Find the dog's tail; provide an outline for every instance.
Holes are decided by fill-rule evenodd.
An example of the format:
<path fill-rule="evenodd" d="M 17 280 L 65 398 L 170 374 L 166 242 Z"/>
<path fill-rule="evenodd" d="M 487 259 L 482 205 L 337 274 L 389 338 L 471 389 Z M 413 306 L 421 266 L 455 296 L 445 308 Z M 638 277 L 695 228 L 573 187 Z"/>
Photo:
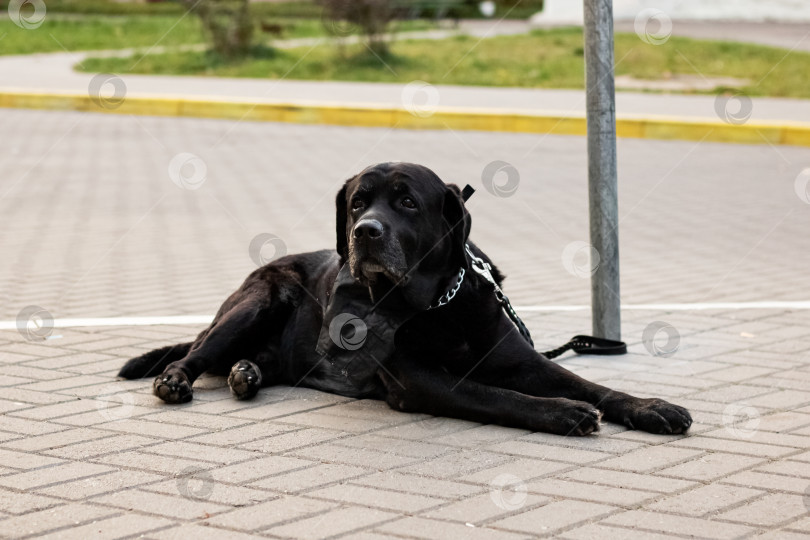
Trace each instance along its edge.
<path fill-rule="evenodd" d="M 192 346 L 192 342 L 188 342 L 164 347 L 147 353 L 135 358 L 129 360 L 119 371 L 118 376 L 127 379 L 135 379 L 142 378 L 162 373 L 168 364 L 181 359 L 186 356 Z"/>

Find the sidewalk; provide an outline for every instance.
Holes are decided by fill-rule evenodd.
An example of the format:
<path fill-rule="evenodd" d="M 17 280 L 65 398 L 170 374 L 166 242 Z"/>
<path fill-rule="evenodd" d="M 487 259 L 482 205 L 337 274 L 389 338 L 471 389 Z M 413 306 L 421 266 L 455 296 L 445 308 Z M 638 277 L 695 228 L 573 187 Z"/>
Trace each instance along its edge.
<path fill-rule="evenodd" d="M 117 381 L 114 374 L 129 356 L 195 336 L 200 325 L 57 328 L 48 340 L 28 340 L 15 330 L 0 330 L 0 536 L 15 538 L 98 538 L 199 539 L 518 540 L 544 536 L 569 540 L 674 538 L 800 540 L 810 532 L 810 310 L 728 308 L 698 311 L 660 309 L 623 313 L 623 334 L 631 352 L 621 357 L 564 356 L 559 362 L 584 377 L 643 396 L 660 396 L 690 408 L 696 421 L 687 436 L 654 436 L 605 423 L 597 436 L 571 438 L 392 411 L 382 402 L 352 400 L 300 388 L 265 388 L 254 401 L 233 401 L 222 377 L 205 377 L 196 384 L 194 402 L 167 407 L 150 394 L 150 381 Z M 518 307 L 589 303 L 588 281 L 564 255 L 568 244 L 588 238 L 585 140 L 581 138 L 468 132 L 392 130 L 9 109 L 0 116 L 0 135 L 7 157 L 0 165 L 0 247 L 7 264 L 0 266 L 0 320 L 13 320 L 24 306 L 41 305 L 57 318 L 210 314 L 255 266 L 247 247 L 259 232 L 280 236 L 290 253 L 334 245 L 334 195 L 343 180 L 372 162 L 395 159 L 424 163 L 446 180 L 478 188 L 468 205 L 473 218 L 472 238 L 508 276 L 504 289 Z M 808 299 L 810 205 L 796 189 L 799 172 L 810 164 L 810 149 L 621 139 L 619 143 L 623 303 L 661 303 Z M 590 329 L 589 313 L 520 310 L 540 350 Z M 481 171 L 493 160 L 505 160 L 520 173 L 515 196 L 498 197 L 485 187 Z M 167 165 L 182 151 L 198 155 L 205 179 L 196 190 L 182 190 L 171 180 Z M 676 330 L 677 343 L 662 356 L 643 334 L 659 320 Z"/>

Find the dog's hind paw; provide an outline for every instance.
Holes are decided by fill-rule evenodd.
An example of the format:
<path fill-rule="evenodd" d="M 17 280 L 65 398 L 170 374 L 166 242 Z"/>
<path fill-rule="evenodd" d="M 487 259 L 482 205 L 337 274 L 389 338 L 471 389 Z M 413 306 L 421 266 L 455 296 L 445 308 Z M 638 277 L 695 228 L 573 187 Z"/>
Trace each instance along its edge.
<path fill-rule="evenodd" d="M 260 368 L 254 363 L 247 360 L 240 360 L 231 369 L 228 379 L 228 384 L 233 395 L 240 400 L 251 399 L 257 394 L 262 385 L 262 376 Z"/>
<path fill-rule="evenodd" d="M 153 386 L 153 394 L 168 403 L 175 404 L 185 403 L 192 400 L 193 394 L 191 386 L 184 374 L 173 372 L 161 374 L 154 379 Z"/>

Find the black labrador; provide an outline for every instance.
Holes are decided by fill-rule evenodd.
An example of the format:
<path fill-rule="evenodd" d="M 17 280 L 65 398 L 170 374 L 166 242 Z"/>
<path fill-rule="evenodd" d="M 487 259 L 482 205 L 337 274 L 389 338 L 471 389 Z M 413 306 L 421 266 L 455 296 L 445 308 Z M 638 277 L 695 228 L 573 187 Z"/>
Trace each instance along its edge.
<path fill-rule="evenodd" d="M 637 398 L 585 380 L 540 355 L 520 334 L 493 293 L 494 285 L 469 267 L 476 257 L 492 264 L 485 254 L 468 240 L 471 223 L 458 187 L 445 183 L 427 167 L 404 163 L 386 163 L 372 166 L 345 182 L 336 199 L 337 249 L 286 256 L 257 269 L 223 304 L 211 325 L 192 342 L 161 348 L 128 361 L 118 375 L 130 379 L 155 375 L 154 394 L 170 404 L 191 401 L 193 382 L 203 373 L 229 374 L 228 383 L 236 398 L 252 398 L 263 385 L 299 385 L 351 397 L 385 400 L 393 409 L 567 435 L 586 435 L 598 430 L 600 417 L 636 429 L 663 434 L 685 433 L 692 421 L 688 410 L 660 399 Z M 347 332 L 331 332 L 344 314 L 328 314 L 333 303 L 355 320 Z M 337 349 L 323 344 L 327 324 Z M 493 265 L 491 273 L 498 285 L 504 278 Z"/>

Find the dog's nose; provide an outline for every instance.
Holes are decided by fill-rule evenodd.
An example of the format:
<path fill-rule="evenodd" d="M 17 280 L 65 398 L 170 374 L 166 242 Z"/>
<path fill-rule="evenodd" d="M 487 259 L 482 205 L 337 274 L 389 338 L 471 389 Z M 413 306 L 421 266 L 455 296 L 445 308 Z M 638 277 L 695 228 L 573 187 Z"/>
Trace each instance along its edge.
<path fill-rule="evenodd" d="M 375 219 L 363 219 L 355 224 L 353 231 L 353 236 L 357 239 L 365 237 L 371 239 L 376 239 L 382 236 L 384 229 L 382 224 Z"/>

